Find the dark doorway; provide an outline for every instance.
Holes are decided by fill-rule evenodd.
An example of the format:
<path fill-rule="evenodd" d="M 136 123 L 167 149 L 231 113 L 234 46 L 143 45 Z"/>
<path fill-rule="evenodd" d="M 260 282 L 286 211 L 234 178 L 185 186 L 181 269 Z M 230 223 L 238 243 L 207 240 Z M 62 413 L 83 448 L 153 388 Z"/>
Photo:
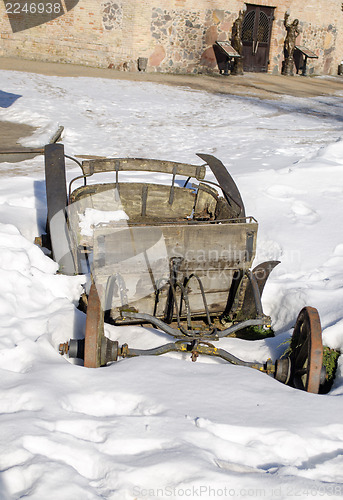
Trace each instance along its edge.
<path fill-rule="evenodd" d="M 243 57 L 244 71 L 261 72 L 267 72 L 268 68 L 270 43 L 272 25 L 274 18 L 274 7 L 268 7 L 252 4 L 247 4 L 247 8 L 244 19 L 242 29 Z"/>

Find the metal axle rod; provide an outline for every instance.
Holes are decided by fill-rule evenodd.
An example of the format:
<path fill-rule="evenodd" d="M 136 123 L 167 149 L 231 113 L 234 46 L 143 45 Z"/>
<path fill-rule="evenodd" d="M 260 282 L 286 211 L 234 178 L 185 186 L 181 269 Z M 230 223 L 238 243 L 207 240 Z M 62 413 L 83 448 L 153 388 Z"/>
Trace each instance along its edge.
<path fill-rule="evenodd" d="M 134 357 L 138 356 L 161 355 L 170 352 L 187 352 L 208 355 L 216 356 L 236 365 L 250 367 L 264 372 L 271 371 L 271 367 L 268 363 L 264 364 L 255 362 L 247 362 L 240 359 L 220 348 L 217 348 L 209 344 L 197 343 L 193 346 L 190 343 L 182 341 L 178 341 L 174 343 L 170 343 L 154 348 L 145 350 L 143 349 L 133 349 L 124 344 L 120 350 L 120 355 L 123 357 Z"/>
<path fill-rule="evenodd" d="M 188 331 L 187 335 L 183 333 L 179 330 L 171 327 L 161 320 L 152 315 L 145 313 L 138 313 L 131 311 L 122 311 L 123 319 L 129 318 L 132 319 L 145 321 L 154 325 L 166 333 L 176 338 L 198 339 L 215 340 L 225 337 L 240 330 L 250 326 L 263 326 L 268 318 L 257 318 L 243 321 L 224 330 L 219 330 L 215 329 L 211 332 L 208 333 L 196 330 L 192 331 Z"/>
<path fill-rule="evenodd" d="M 190 353 L 192 361 L 196 361 L 199 355 L 206 355 L 218 357 L 232 364 L 240 366 L 249 367 L 273 376 L 278 380 L 285 383 L 289 376 L 286 374 L 290 371 L 289 359 L 278 360 L 274 364 L 270 358 L 264 363 L 244 361 L 221 348 L 217 348 L 211 344 L 200 340 L 178 341 L 169 343 L 150 349 L 141 349 L 129 348 L 127 344 L 123 344 L 120 348 L 117 341 L 113 341 L 103 336 L 99 346 L 101 353 L 101 367 L 111 362 L 117 361 L 119 357 L 128 358 L 142 356 L 156 356 L 165 354 L 169 352 L 175 352 Z M 70 358 L 77 358 L 84 359 L 85 340 L 70 339 L 69 343 L 61 344 L 59 350 L 61 355 L 68 354 Z"/>

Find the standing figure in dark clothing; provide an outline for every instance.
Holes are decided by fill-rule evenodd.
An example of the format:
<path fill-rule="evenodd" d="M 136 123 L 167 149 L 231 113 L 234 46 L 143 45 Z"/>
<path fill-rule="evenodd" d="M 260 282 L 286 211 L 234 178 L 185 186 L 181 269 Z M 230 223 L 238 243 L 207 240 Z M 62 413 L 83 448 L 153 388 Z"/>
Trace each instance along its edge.
<path fill-rule="evenodd" d="M 285 59 L 282 74 L 290 76 L 293 75 L 293 69 L 294 63 L 293 56 L 295 47 L 296 39 L 300 32 L 298 28 L 299 20 L 295 19 L 292 23 L 288 23 L 289 13 L 286 11 L 284 19 L 284 25 L 287 32 L 285 39 L 284 46 L 284 53 Z"/>

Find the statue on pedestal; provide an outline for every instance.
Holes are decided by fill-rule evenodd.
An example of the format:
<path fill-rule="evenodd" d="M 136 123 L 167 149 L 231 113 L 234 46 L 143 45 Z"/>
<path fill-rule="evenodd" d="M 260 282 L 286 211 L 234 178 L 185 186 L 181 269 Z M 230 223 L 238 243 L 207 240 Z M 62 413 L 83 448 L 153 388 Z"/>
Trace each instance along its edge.
<path fill-rule="evenodd" d="M 238 18 L 234 22 L 232 29 L 232 36 L 231 40 L 232 46 L 238 53 L 242 57 L 235 57 L 234 60 L 233 67 L 231 73 L 237 75 L 243 75 L 243 59 L 242 55 L 243 51 L 242 34 L 242 27 L 244 16 L 244 11 L 239 11 Z"/>
<path fill-rule="evenodd" d="M 283 75 L 292 76 L 293 72 L 294 63 L 293 56 L 295 47 L 296 39 L 300 32 L 298 28 L 299 20 L 295 19 L 292 23 L 288 23 L 289 15 L 286 11 L 284 18 L 284 25 L 287 32 L 285 39 L 284 46 L 284 54 L 285 58 L 282 73 Z"/>

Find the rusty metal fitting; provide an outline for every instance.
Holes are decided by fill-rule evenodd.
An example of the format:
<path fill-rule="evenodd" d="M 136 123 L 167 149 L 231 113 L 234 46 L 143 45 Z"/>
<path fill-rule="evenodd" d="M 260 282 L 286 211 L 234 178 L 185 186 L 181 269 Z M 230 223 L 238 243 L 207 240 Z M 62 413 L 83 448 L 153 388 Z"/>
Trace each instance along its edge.
<path fill-rule="evenodd" d="M 40 247 L 44 246 L 42 244 L 42 236 L 37 236 L 36 238 L 35 236 L 34 243 L 34 244 Z"/>
<path fill-rule="evenodd" d="M 196 362 L 199 355 L 199 352 L 197 351 L 192 351 L 191 358 L 192 362 Z"/>
<path fill-rule="evenodd" d="M 128 353 L 128 344 L 123 344 L 121 348 L 119 350 L 119 355 L 124 358 L 127 357 Z"/>
<path fill-rule="evenodd" d="M 265 365 L 264 370 L 268 375 L 276 373 L 275 372 L 275 366 L 270 358 L 266 361 Z"/>
<path fill-rule="evenodd" d="M 63 343 L 59 344 L 59 353 L 62 355 L 67 354 L 69 350 L 69 343 L 67 342 L 65 343 Z"/>
<path fill-rule="evenodd" d="M 275 379 L 285 384 L 289 382 L 291 374 L 291 368 L 292 370 L 291 362 L 290 358 L 284 358 L 282 359 L 277 359 L 275 365 L 276 366 L 275 371 Z"/>

